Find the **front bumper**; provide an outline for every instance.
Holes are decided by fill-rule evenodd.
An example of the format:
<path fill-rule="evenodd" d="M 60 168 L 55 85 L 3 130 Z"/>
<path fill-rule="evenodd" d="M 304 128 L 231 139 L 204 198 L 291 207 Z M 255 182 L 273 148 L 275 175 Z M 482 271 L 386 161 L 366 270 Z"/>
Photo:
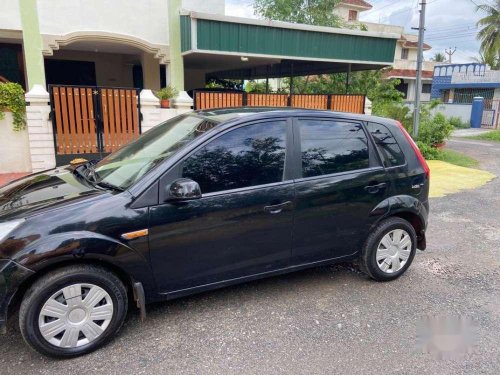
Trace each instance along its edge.
<path fill-rule="evenodd" d="M 5 333 L 6 331 L 7 316 L 9 304 L 22 282 L 28 277 L 34 273 L 34 272 L 20 265 L 13 261 L 4 259 L 0 259 L 0 333 Z"/>

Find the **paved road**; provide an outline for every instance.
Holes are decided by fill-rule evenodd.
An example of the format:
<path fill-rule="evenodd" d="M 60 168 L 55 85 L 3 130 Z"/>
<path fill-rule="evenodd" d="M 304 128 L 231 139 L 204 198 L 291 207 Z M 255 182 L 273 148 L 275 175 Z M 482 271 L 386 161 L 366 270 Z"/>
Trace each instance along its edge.
<path fill-rule="evenodd" d="M 49 360 L 27 349 L 18 335 L 11 333 L 0 341 L 0 374 L 86 374 L 90 373 L 115 374 L 274 374 L 278 373 L 301 374 L 500 374 L 500 178 L 475 191 L 461 193 L 445 198 L 433 199 L 428 251 L 419 253 L 408 273 L 397 281 L 385 284 L 372 282 L 349 266 L 324 267 L 208 293 L 150 307 L 147 321 L 140 324 L 137 312 L 132 312 L 119 336 L 106 348 L 82 358 L 62 361 Z M 473 320 L 477 333 L 477 341 L 474 351 L 461 357 L 439 360 L 432 354 L 423 354 L 418 348 L 416 336 L 418 324 L 425 316 L 465 316 Z M 465 152 L 481 160 L 482 167 L 500 176 L 500 145 L 486 142 L 475 142 L 458 139 L 449 143 L 451 148 Z"/>

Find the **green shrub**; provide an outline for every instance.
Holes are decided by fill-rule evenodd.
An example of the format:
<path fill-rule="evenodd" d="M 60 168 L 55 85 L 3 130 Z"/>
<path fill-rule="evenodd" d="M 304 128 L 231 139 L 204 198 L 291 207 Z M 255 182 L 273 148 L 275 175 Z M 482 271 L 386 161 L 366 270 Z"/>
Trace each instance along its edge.
<path fill-rule="evenodd" d="M 440 158 L 441 151 L 438 149 L 421 141 L 417 141 L 417 145 L 419 148 L 423 156 L 426 160 L 439 160 Z"/>
<path fill-rule="evenodd" d="M 25 113 L 26 115 L 26 105 L 25 101 L 24 92 L 22 86 L 16 83 L 4 83 L 0 85 L 0 119 L 4 119 L 4 112 L 7 110 L 11 110 L 13 117 L 13 129 L 16 131 L 20 131 L 24 129 L 26 124 Z"/>
<path fill-rule="evenodd" d="M 420 125 L 419 134 L 417 140 L 429 146 L 435 147 L 444 143 L 450 136 L 453 130 L 453 127 L 443 114 L 439 113 L 434 116 L 435 117 L 424 118 Z"/>
<path fill-rule="evenodd" d="M 456 129 L 465 129 L 470 128 L 470 124 L 462 121 L 463 120 L 459 117 L 450 117 L 448 120 L 452 126 Z"/>

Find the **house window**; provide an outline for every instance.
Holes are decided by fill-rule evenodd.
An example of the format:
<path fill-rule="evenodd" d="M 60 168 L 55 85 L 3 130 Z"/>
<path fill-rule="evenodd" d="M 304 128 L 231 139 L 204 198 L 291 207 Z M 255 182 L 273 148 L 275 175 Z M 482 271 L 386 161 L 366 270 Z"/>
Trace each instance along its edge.
<path fill-rule="evenodd" d="M 405 48 L 402 49 L 401 58 L 403 60 L 408 60 L 409 54 L 409 49 Z"/>
<path fill-rule="evenodd" d="M 422 87 L 422 93 L 426 94 L 430 94 L 431 93 L 432 85 L 433 84 L 423 84 Z"/>
<path fill-rule="evenodd" d="M 21 86 L 25 87 L 24 72 L 24 63 L 22 50 L 22 46 L 19 44 L 8 44 L 0 43 L 0 78 L 1 76 L 0 83 L 4 80 L 11 82 L 19 83 Z"/>
<path fill-rule="evenodd" d="M 354 10 L 349 10 L 349 19 L 347 20 L 352 21 L 357 21 L 358 17 L 358 12 Z"/>

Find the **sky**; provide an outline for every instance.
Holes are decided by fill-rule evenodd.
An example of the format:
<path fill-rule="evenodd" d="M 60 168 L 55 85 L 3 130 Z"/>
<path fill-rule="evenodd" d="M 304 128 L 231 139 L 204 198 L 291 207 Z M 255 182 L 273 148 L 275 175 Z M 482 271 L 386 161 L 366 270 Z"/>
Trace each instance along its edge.
<path fill-rule="evenodd" d="M 476 4 L 488 3 L 493 4 L 494 0 L 428 0 L 426 15 L 426 29 L 425 42 L 434 48 L 424 54 L 427 60 L 438 52 L 444 53 L 445 49 L 452 50 L 457 49 L 452 58 L 454 62 L 467 62 L 472 61 L 474 57 L 478 57 L 479 43 L 476 39 L 477 30 L 476 23 L 484 14 L 480 11 L 476 12 Z M 419 0 L 366 0 L 374 6 L 372 10 L 361 13 L 360 21 L 381 23 L 405 26 L 407 32 L 418 33 L 410 28 L 418 27 L 419 17 Z M 226 0 L 226 15 L 255 18 L 252 5 L 254 0 Z"/>

